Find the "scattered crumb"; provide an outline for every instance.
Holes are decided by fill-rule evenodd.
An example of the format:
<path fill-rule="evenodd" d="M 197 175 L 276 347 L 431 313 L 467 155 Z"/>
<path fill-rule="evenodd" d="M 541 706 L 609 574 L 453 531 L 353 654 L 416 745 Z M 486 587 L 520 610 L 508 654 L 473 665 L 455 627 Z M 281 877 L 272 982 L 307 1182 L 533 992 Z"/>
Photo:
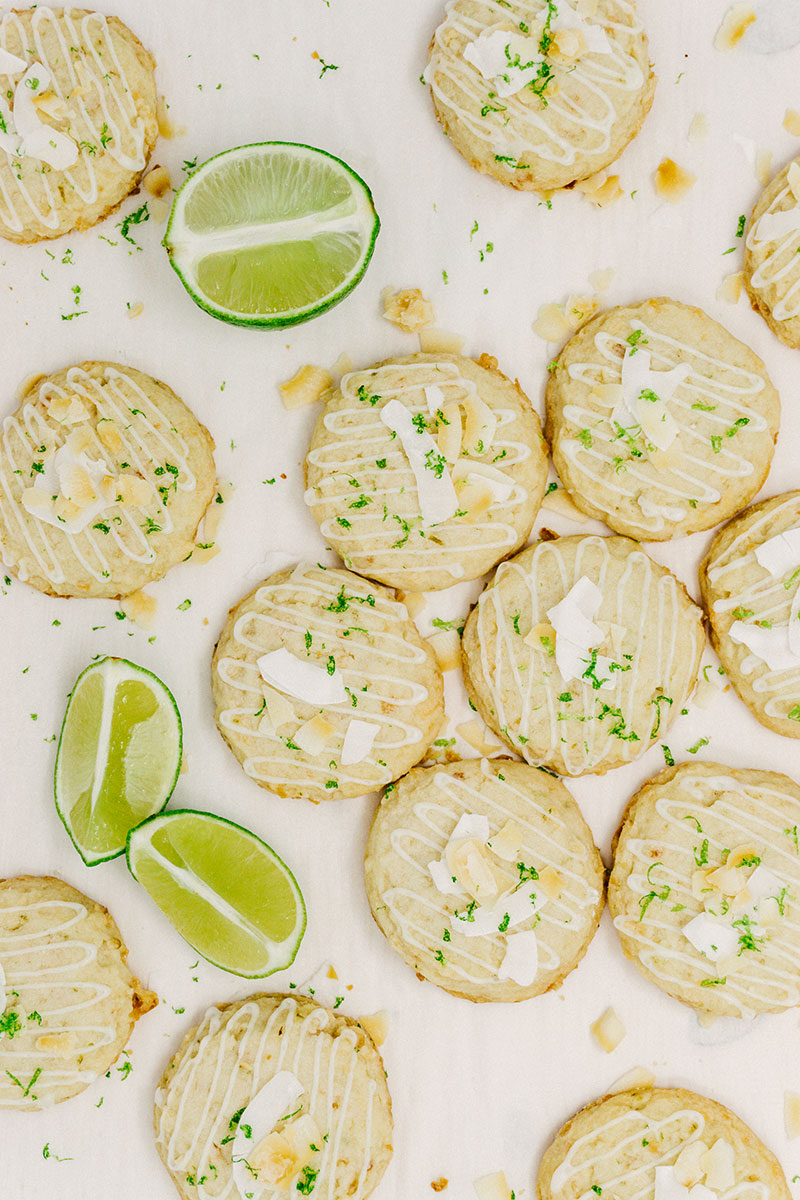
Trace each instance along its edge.
<path fill-rule="evenodd" d="M 473 1181 L 474 1190 L 479 1200 L 511 1200 L 512 1193 L 503 1171 L 500 1171 L 484 1176 Z"/>
<path fill-rule="evenodd" d="M 430 1185 L 432 1190 L 435 1192 L 441 1192 L 448 1187 L 449 1180 L 444 1177 L 440 1177 L 439 1179 L 431 1181 Z"/>
<path fill-rule="evenodd" d="M 157 609 L 157 602 L 155 598 L 142 590 L 138 590 L 125 598 L 121 603 L 121 609 L 130 620 L 141 627 L 148 630 L 152 628 Z"/>
<path fill-rule="evenodd" d="M 783 127 L 793 136 L 800 137 L 800 112 L 793 109 L 787 108 L 784 118 Z"/>
<path fill-rule="evenodd" d="M 414 333 L 425 327 L 432 325 L 435 320 L 435 312 L 432 304 L 425 298 L 419 288 L 409 288 L 384 296 L 384 306 L 383 315 L 385 319 L 404 331 Z"/>
<path fill-rule="evenodd" d="M 545 495 L 541 507 L 577 522 L 585 522 L 589 517 L 574 504 L 565 490 L 561 486 Z"/>
<path fill-rule="evenodd" d="M 284 383 L 279 385 L 279 389 L 284 408 L 291 411 L 314 404 L 320 401 L 333 384 L 333 379 L 330 373 L 321 367 L 308 364 L 301 368 L 293 378 Z"/>
<path fill-rule="evenodd" d="M 654 174 L 653 180 L 656 193 L 671 203 L 678 203 L 694 185 L 697 177 L 681 167 L 670 158 L 665 158 L 659 165 Z"/>
<path fill-rule="evenodd" d="M 748 4 L 734 4 L 727 12 L 716 34 L 714 41 L 714 48 L 720 51 L 729 51 L 734 49 L 739 43 L 747 30 L 756 20 L 756 15 L 752 7 Z"/>
<path fill-rule="evenodd" d="M 446 353 L 461 354 L 463 350 L 463 337 L 443 330 L 431 327 L 426 327 L 418 331 L 420 351 L 424 353 L 435 353 L 439 352 Z"/>
<path fill-rule="evenodd" d="M 772 151 L 766 150 L 761 150 L 756 154 L 755 169 L 755 174 L 758 181 L 765 187 L 770 180 L 771 166 L 773 155 Z"/>
<path fill-rule="evenodd" d="M 493 356 L 483 352 L 477 360 L 477 364 L 487 370 L 497 370 L 498 366 L 498 360 Z"/>
<path fill-rule="evenodd" d="M 173 138 L 178 134 L 169 116 L 165 100 L 162 96 L 158 98 L 156 114 L 159 134 L 162 138 L 169 139 Z"/>
<path fill-rule="evenodd" d="M 537 318 L 533 326 L 534 331 L 546 341 L 553 343 L 562 342 L 579 329 L 594 315 L 599 306 L 600 297 L 596 294 L 592 296 L 570 295 L 563 304 L 551 303 L 542 305 L 539 309 Z"/>
<path fill-rule="evenodd" d="M 598 1020 L 593 1023 L 590 1027 L 593 1036 L 604 1052 L 609 1053 L 614 1051 L 626 1035 L 625 1027 L 613 1008 L 609 1007 Z"/>
<path fill-rule="evenodd" d="M 800 1095 L 794 1092 L 786 1091 L 784 1095 L 784 1121 L 786 1136 L 790 1141 L 800 1136 Z"/>
<path fill-rule="evenodd" d="M 704 114 L 698 112 L 693 119 L 689 127 L 687 136 L 690 143 L 696 143 L 704 141 L 708 134 L 708 123 Z"/>
<path fill-rule="evenodd" d="M 384 1044 L 389 1030 L 389 1013 L 385 1010 L 380 1010 L 372 1014 L 359 1018 L 359 1023 L 371 1038 L 377 1048 Z"/>
<path fill-rule="evenodd" d="M 738 272 L 727 275 L 717 289 L 716 296 L 718 300 L 734 304 L 738 302 L 741 296 L 743 284 L 743 272 Z"/>
<path fill-rule="evenodd" d="M 601 208 L 608 207 L 618 201 L 625 194 L 620 184 L 620 177 L 616 175 L 609 175 L 603 171 L 574 184 L 574 189 L 584 195 L 595 205 Z"/>
<path fill-rule="evenodd" d="M 459 669 L 461 664 L 461 640 L 456 630 L 441 630 L 426 639 L 433 651 L 438 665 L 441 671 L 446 672 Z"/>
<path fill-rule="evenodd" d="M 655 1077 L 652 1072 L 642 1067 L 634 1067 L 616 1079 L 607 1089 L 607 1094 L 614 1094 L 638 1087 L 652 1087 L 655 1083 Z"/>
<path fill-rule="evenodd" d="M 133 304 L 129 304 L 127 308 L 127 316 L 129 319 L 133 319 L 141 315 L 144 310 L 144 303 L 140 301 Z"/>
<path fill-rule="evenodd" d="M 171 188 L 171 180 L 169 172 L 164 166 L 156 166 L 145 175 L 142 181 L 145 190 L 152 196 L 156 198 L 162 198 Z"/>

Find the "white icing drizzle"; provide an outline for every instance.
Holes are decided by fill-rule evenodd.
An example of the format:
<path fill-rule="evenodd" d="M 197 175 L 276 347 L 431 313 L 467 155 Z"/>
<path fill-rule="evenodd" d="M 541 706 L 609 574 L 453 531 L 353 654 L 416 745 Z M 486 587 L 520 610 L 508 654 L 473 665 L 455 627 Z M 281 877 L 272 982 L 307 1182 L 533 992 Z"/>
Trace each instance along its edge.
<path fill-rule="evenodd" d="M 229 1125 L 234 1112 L 253 1099 L 271 1076 L 284 1069 L 304 1082 L 303 1112 L 312 1116 L 325 1137 L 313 1196 L 322 1200 L 337 1200 L 337 1165 L 344 1139 L 353 1140 L 355 1127 L 363 1137 L 363 1155 L 352 1200 L 358 1200 L 372 1190 L 368 1180 L 372 1148 L 372 1130 L 377 1089 L 375 1081 L 359 1072 L 358 1036 L 354 1028 L 344 1028 L 328 1040 L 319 1035 L 330 1019 L 324 1010 L 316 1008 L 301 1018 L 294 998 L 286 997 L 262 1026 L 259 1007 L 255 1002 L 244 1003 L 235 1013 L 224 1015 L 212 1007 L 197 1032 L 197 1054 L 186 1055 L 170 1083 L 171 1105 L 162 1109 L 156 1139 L 165 1149 L 168 1168 L 175 1174 L 195 1176 L 197 1200 L 228 1200 L 238 1195 L 225 1147 L 218 1149 L 230 1132 Z M 356 1111 L 351 1101 L 358 1072 L 363 1076 L 367 1092 L 365 1112 Z M 259 1192 L 260 1200 L 279 1200 L 287 1191 L 267 1186 Z M 278 1053 L 267 1057 L 267 1047 L 278 1038 Z M 192 1107 L 205 1096 L 199 1115 Z M 166 1117 L 174 1111 L 174 1123 Z"/>
<path fill-rule="evenodd" d="M 80 154 L 76 164 L 63 171 L 43 173 L 39 161 L 20 159 L 0 146 L 0 221 L 18 234 L 32 220 L 49 229 L 57 229 L 59 219 L 58 185 L 63 184 L 76 193 L 86 205 L 94 204 L 98 197 L 97 161 L 105 154 L 125 171 L 138 172 L 145 167 L 146 126 L 137 109 L 136 99 L 121 63 L 110 26 L 104 14 L 67 8 L 62 12 L 40 5 L 30 16 L 30 34 L 18 13 L 9 11 L 0 22 L 0 47 L 30 63 L 45 65 L 52 79 L 51 88 L 69 112 L 69 137 L 76 143 Z M 0 114 L 8 130 L 14 130 L 13 115 L 3 89 L 0 101 Z M 89 108 L 96 101 L 100 111 L 91 116 Z M 17 74 L 6 76 L 12 87 L 18 80 Z"/>
<path fill-rule="evenodd" d="M 763 377 L 707 354 L 696 345 L 686 344 L 633 319 L 629 336 L 641 333 L 634 361 L 645 348 L 655 374 L 665 373 L 665 383 L 680 359 L 686 377 L 673 387 L 665 409 L 676 426 L 681 453 L 671 459 L 651 455 L 634 417 L 621 424 L 629 436 L 621 435 L 614 423 L 620 414 L 613 386 L 606 395 L 602 385 L 621 385 L 623 355 L 630 356 L 631 347 L 624 333 L 597 332 L 593 342 L 599 359 L 569 366 L 569 377 L 592 388 L 591 400 L 566 404 L 562 415 L 580 431 L 588 429 L 591 437 L 561 436 L 560 451 L 610 498 L 606 502 L 610 510 L 645 495 L 642 526 L 655 535 L 688 515 L 692 508 L 716 504 L 735 481 L 747 479 L 754 473 L 753 462 L 737 449 L 749 436 L 767 431 L 768 423 L 752 404 L 766 387 Z M 641 456 L 631 456 L 630 447 L 634 445 Z"/>
<path fill-rule="evenodd" d="M 757 290 L 777 289 L 777 300 L 769 306 L 775 321 L 787 321 L 800 315 L 800 216 L 800 202 L 787 181 L 764 212 L 749 230 L 746 242 L 747 249 L 763 257 L 751 278 L 751 286 Z"/>
<path fill-rule="evenodd" d="M 167 534 L 174 529 L 168 501 L 171 491 L 194 492 L 197 482 L 188 462 L 189 450 L 182 436 L 164 419 L 156 405 L 130 374 L 109 365 L 101 379 L 94 378 L 77 366 L 68 370 L 66 387 L 45 382 L 17 413 L 4 419 L 0 441 L 0 518 L 11 536 L 26 547 L 16 564 L 20 580 L 38 574 L 54 584 L 63 584 L 68 576 L 64 558 L 78 561 L 81 571 L 99 583 L 111 577 L 112 566 L 106 547 L 136 563 L 152 563 L 157 555 L 144 529 L 153 523 Z M 91 435 L 87 456 L 103 465 L 110 476 L 123 478 L 119 466 L 124 462 L 151 484 L 151 500 L 141 505 L 113 504 L 97 515 L 95 523 L 73 533 L 30 515 L 22 503 L 22 492 L 37 485 L 41 474 L 74 430 L 88 429 Z M 76 396 L 95 411 L 95 420 L 113 422 L 121 440 L 121 448 L 111 453 L 88 423 L 68 425 L 57 422 L 47 410 L 54 400 Z M 9 547 L 0 546 L 8 565 L 15 562 Z M 167 489 L 167 504 L 162 503 L 159 487 Z M 99 521 L 108 526 L 108 534 L 94 527 Z M 33 463 L 43 464 L 34 470 Z"/>
<path fill-rule="evenodd" d="M 603 155 L 611 145 L 612 132 L 620 115 L 617 104 L 642 88 L 646 80 L 633 53 L 642 31 L 633 3 L 623 0 L 617 1 L 618 20 L 602 14 L 592 23 L 608 34 L 609 52 L 589 52 L 567 63 L 550 60 L 558 80 L 564 67 L 570 87 L 544 94 L 548 104 L 527 87 L 501 99 L 491 84 L 465 56 L 464 50 L 483 36 L 502 29 L 519 32 L 519 22 L 528 25 L 545 18 L 548 5 L 542 0 L 509 0 L 507 5 L 496 0 L 477 0 L 469 6 L 450 0 L 445 19 L 436 32 L 426 75 L 439 109 L 474 138 L 486 143 L 494 153 L 527 164 L 526 155 L 571 167 L 579 156 Z M 531 38 L 532 58 L 541 59 L 537 43 Z"/>
<path fill-rule="evenodd" d="M 790 888 L 783 902 L 786 913 L 767 928 L 756 927 L 760 951 L 746 951 L 724 963 L 725 983 L 715 988 L 741 1017 L 751 1017 L 765 1008 L 788 1008 L 800 1004 L 800 924 L 797 905 L 800 900 L 800 861 L 791 828 L 800 822 L 800 803 L 796 796 L 763 783 L 748 785 L 732 776 L 711 774 L 681 779 L 681 795 L 659 795 L 655 807 L 662 824 L 652 838 L 626 837 L 625 848 L 636 864 L 624 884 L 637 898 L 670 887 L 666 901 L 653 900 L 646 905 L 643 917 L 622 914 L 615 918 L 615 928 L 636 944 L 638 957 L 649 972 L 668 986 L 694 990 L 698 1005 L 708 996 L 700 981 L 719 975 L 716 966 L 691 946 L 681 931 L 689 919 L 703 911 L 703 901 L 692 897 L 692 878 L 696 868 L 695 848 L 700 858 L 706 839 L 709 868 L 723 863 L 722 851 L 738 844 L 755 845 L 768 868 Z M 674 915 L 670 911 L 675 903 L 686 907 Z"/>

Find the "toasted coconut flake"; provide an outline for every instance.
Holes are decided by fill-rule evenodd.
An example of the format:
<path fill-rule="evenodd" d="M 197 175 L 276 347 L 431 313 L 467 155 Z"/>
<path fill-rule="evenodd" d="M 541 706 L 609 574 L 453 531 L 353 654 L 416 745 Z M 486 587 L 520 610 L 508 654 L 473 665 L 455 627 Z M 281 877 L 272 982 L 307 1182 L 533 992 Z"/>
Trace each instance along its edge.
<path fill-rule="evenodd" d="M 708 134 L 708 124 L 707 119 L 703 113 L 697 113 L 690 124 L 688 132 L 688 140 L 692 143 L 698 143 L 704 141 Z"/>
<path fill-rule="evenodd" d="M 702 1157 L 700 1164 L 705 1174 L 705 1185 L 714 1191 L 719 1192 L 726 1191 L 734 1186 L 736 1180 L 735 1169 L 735 1156 L 733 1146 L 723 1138 L 718 1138 L 711 1147 Z"/>
<path fill-rule="evenodd" d="M 397 591 L 397 597 L 398 601 L 406 606 L 407 612 L 412 619 L 416 617 L 424 608 L 427 602 L 425 594 L 421 592 L 411 592 Z"/>
<path fill-rule="evenodd" d="M 800 112 L 791 108 L 787 108 L 783 122 L 783 127 L 793 136 L 800 137 Z"/>
<path fill-rule="evenodd" d="M 559 343 L 566 340 L 570 336 L 572 329 L 565 317 L 560 305 L 553 303 L 547 303 L 539 307 L 537 318 L 533 326 L 534 332 L 544 340 L 550 343 Z"/>
<path fill-rule="evenodd" d="M 701 1182 L 704 1174 L 702 1163 L 702 1159 L 709 1149 L 707 1144 L 700 1139 L 689 1143 L 682 1149 L 674 1163 L 675 1180 L 682 1185 L 688 1187 Z"/>
<path fill-rule="evenodd" d="M 103 420 L 97 423 L 96 431 L 98 439 L 105 448 L 115 454 L 122 449 L 123 444 L 120 432 L 117 426 L 113 420 Z"/>
<path fill-rule="evenodd" d="M 419 288 L 408 288 L 385 297 L 383 315 L 385 319 L 406 332 L 415 333 L 428 326 L 432 325 L 436 318 L 433 306 L 423 295 Z"/>
<path fill-rule="evenodd" d="M 477 1178 L 472 1183 L 478 1200 L 511 1200 L 512 1194 L 503 1170 Z"/>
<path fill-rule="evenodd" d="M 599 296 L 590 296 L 570 295 L 564 305 L 564 317 L 572 332 L 578 331 L 595 313 L 599 305 Z"/>
<path fill-rule="evenodd" d="M 565 878 L 557 869 L 547 864 L 539 873 L 539 882 L 541 889 L 548 898 L 552 899 L 556 899 L 560 896 L 565 884 Z"/>
<path fill-rule="evenodd" d="M 800 1136 L 800 1094 L 790 1091 L 786 1091 L 784 1095 L 784 1122 L 786 1135 L 789 1140 L 793 1140 Z"/>
<path fill-rule="evenodd" d="M 440 1177 L 437 1179 L 431 1181 L 430 1186 L 434 1192 L 439 1193 L 443 1191 L 448 1187 L 449 1181 L 446 1177 Z"/>
<path fill-rule="evenodd" d="M 48 414 L 60 423 L 72 425 L 89 420 L 90 414 L 86 406 L 78 396 L 67 395 L 65 396 L 57 396 L 50 400 L 48 407 Z"/>
<path fill-rule="evenodd" d="M 142 181 L 145 190 L 152 196 L 156 198 L 162 198 L 171 188 L 171 178 L 167 168 L 159 165 L 155 167 L 146 174 Z"/>
<path fill-rule="evenodd" d="M 437 433 L 437 445 L 440 452 L 450 465 L 454 465 L 458 460 L 461 451 L 462 439 L 461 407 L 457 404 L 446 404 L 442 413 L 446 422 L 440 424 Z"/>
<path fill-rule="evenodd" d="M 461 662 L 461 640 L 456 630 L 442 630 L 426 639 L 433 650 L 439 668 L 444 672 L 459 669 Z"/>
<path fill-rule="evenodd" d="M 515 820 L 509 819 L 502 827 L 497 834 L 493 835 L 488 843 L 493 853 L 502 860 L 510 862 L 516 861 L 523 841 L 523 834 L 520 826 Z"/>
<path fill-rule="evenodd" d="M 76 1035 L 70 1031 L 62 1031 L 62 1032 L 40 1035 L 36 1040 L 35 1046 L 36 1050 L 59 1057 L 69 1057 L 77 1045 Z"/>
<path fill-rule="evenodd" d="M 756 21 L 756 15 L 751 5 L 747 4 L 734 4 L 727 12 L 715 36 L 714 43 L 714 48 L 720 51 L 731 51 L 738 45 L 747 30 Z"/>
<path fill-rule="evenodd" d="M 598 1020 L 591 1025 L 591 1032 L 596 1041 L 606 1053 L 611 1053 L 620 1043 L 626 1035 L 625 1027 L 613 1007 L 609 1007 Z"/>
<path fill-rule="evenodd" d="M 680 166 L 671 158 L 665 158 L 659 165 L 653 177 L 654 185 L 657 194 L 671 203 L 678 203 L 689 191 L 694 186 L 697 177 Z"/>
<path fill-rule="evenodd" d="M 166 102 L 163 96 L 160 96 L 157 101 L 156 116 L 158 126 L 159 136 L 170 140 L 176 136 L 176 130 L 168 114 Z"/>
<path fill-rule="evenodd" d="M 384 1009 L 369 1015 L 359 1018 L 359 1023 L 369 1036 L 375 1045 L 379 1047 L 384 1044 L 389 1030 L 389 1013 Z"/>
<path fill-rule="evenodd" d="M 738 302 L 741 297 L 744 277 L 743 272 L 736 272 L 726 276 L 718 288 L 716 294 L 716 298 L 721 301 L 734 304 Z"/>
<path fill-rule="evenodd" d="M 755 162 L 755 177 L 764 188 L 770 181 L 773 152 L 768 150 L 761 150 L 757 152 Z"/>
<path fill-rule="evenodd" d="M 787 181 L 790 189 L 795 199 L 800 203 L 800 166 L 794 161 L 790 166 L 787 175 Z"/>
<path fill-rule="evenodd" d="M 117 482 L 117 492 L 123 504 L 129 504 L 133 506 L 139 506 L 147 504 L 153 497 L 152 485 L 146 480 L 136 475 L 121 475 Z"/>
<path fill-rule="evenodd" d="M 604 172 L 600 173 L 578 182 L 574 185 L 575 189 L 583 194 L 595 205 L 601 208 L 605 208 L 619 201 L 625 194 L 620 182 L 620 176 L 615 174 L 609 175 Z"/>
<path fill-rule="evenodd" d="M 353 363 L 351 358 L 347 353 L 343 352 L 339 356 L 334 364 L 330 367 L 330 372 L 334 386 L 338 386 L 343 376 L 353 371 Z"/>
<path fill-rule="evenodd" d="M 292 736 L 292 740 L 305 752 L 311 755 L 317 755 L 323 751 L 335 732 L 334 726 L 323 714 L 319 714 L 300 726 Z"/>
<path fill-rule="evenodd" d="M 540 622 L 531 628 L 530 632 L 525 636 L 524 640 L 525 644 L 537 649 L 543 650 L 547 651 L 547 642 L 553 647 L 555 646 L 556 632 L 552 625 L 546 622 Z"/>
<path fill-rule="evenodd" d="M 506 752 L 505 747 L 497 740 L 488 740 L 494 739 L 494 735 L 481 720 L 475 718 L 456 726 L 456 733 L 472 748 L 478 751 L 480 755 L 487 758 L 497 754 Z"/>
<path fill-rule="evenodd" d="M 444 353 L 461 354 L 463 350 L 463 344 L 464 340 L 462 336 L 432 327 L 425 327 L 418 332 L 420 351 L 424 353 Z"/>
<path fill-rule="evenodd" d="M 576 507 L 563 487 L 559 486 L 557 490 L 552 491 L 544 497 L 541 507 L 577 522 L 584 522 L 589 519 L 586 514 Z"/>
<path fill-rule="evenodd" d="M 457 483 L 456 488 L 459 510 L 463 515 L 461 519 L 468 523 L 476 523 L 484 517 L 493 503 L 493 495 L 490 485 L 481 483 L 468 483 L 462 478 Z"/>
<path fill-rule="evenodd" d="M 157 599 L 143 590 L 139 590 L 126 597 L 122 603 L 125 615 L 136 624 L 145 629 L 152 629 L 157 610 Z"/>
<path fill-rule="evenodd" d="M 598 292 L 603 292 L 609 289 L 614 279 L 616 273 L 614 268 L 610 268 L 596 270 L 590 273 L 589 278 L 589 282 L 594 289 Z"/>
<path fill-rule="evenodd" d="M 655 1075 L 646 1068 L 636 1066 L 620 1076 L 607 1088 L 607 1093 L 613 1095 L 635 1088 L 646 1087 L 652 1087 L 655 1083 Z"/>
<path fill-rule="evenodd" d="M 262 683 L 262 691 L 265 710 L 265 715 L 261 717 L 260 728 L 262 723 L 266 729 L 277 731 L 295 719 L 294 708 L 291 702 L 284 696 L 276 690 Z"/>
<path fill-rule="evenodd" d="M 293 378 L 278 386 L 284 407 L 289 411 L 312 405 L 320 401 L 332 386 L 333 380 L 331 374 L 323 368 L 309 364 L 301 368 Z"/>
<path fill-rule="evenodd" d="M 35 517 L 52 514 L 53 502 L 51 496 L 42 488 L 30 487 L 24 489 L 21 496 L 21 504 L 29 514 Z"/>

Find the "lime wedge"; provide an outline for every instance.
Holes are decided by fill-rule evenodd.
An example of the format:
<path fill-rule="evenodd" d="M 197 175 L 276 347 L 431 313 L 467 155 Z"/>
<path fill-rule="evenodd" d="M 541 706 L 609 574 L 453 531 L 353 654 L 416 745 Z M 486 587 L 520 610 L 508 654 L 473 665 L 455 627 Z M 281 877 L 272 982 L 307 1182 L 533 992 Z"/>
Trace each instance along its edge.
<path fill-rule="evenodd" d="M 294 959 L 306 927 L 306 911 L 302 895 L 291 871 L 267 844 L 243 827 L 205 812 L 179 810 L 150 818 L 129 834 L 126 857 L 130 871 L 188 943 L 205 958 L 222 969 L 248 978 L 265 976 L 289 966 Z"/>
<path fill-rule="evenodd" d="M 164 240 L 170 261 L 193 300 L 208 313 L 232 324 L 279 329 L 321 314 L 344 298 L 361 279 L 371 258 L 380 224 L 368 186 L 346 163 L 324 151 L 296 143 L 266 142 L 229 149 L 204 162 L 185 182 L 175 197 Z"/>
<path fill-rule="evenodd" d="M 182 726 L 175 699 L 164 683 L 148 670 L 122 659 L 108 657 L 92 664 L 79 676 L 70 695 L 60 735 L 56 761 L 54 786 L 56 809 L 81 857 L 90 867 L 124 852 L 129 830 L 164 807 L 174 789 L 180 768 L 182 749 Z"/>

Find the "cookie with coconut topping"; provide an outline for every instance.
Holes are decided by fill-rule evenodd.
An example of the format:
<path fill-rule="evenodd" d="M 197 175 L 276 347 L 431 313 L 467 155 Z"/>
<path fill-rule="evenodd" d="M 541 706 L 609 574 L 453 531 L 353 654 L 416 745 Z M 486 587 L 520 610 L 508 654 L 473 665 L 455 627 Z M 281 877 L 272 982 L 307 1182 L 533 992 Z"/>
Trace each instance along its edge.
<path fill-rule="evenodd" d="M 571 536 L 537 543 L 500 565 L 467 620 L 461 647 L 466 689 L 484 720 L 512 749 L 532 765 L 547 765 L 564 775 L 602 773 L 639 757 L 656 739 L 663 736 L 694 688 L 704 643 L 702 615 L 672 572 L 652 560 L 635 541 L 621 537 Z"/>
<path fill-rule="evenodd" d="M 107 910 L 69 885 L 53 877 L 24 876 L 0 881 L 0 1109 L 37 1110 L 73 1097 L 104 1075 L 122 1052 L 138 1019 L 157 1004 L 157 998 L 134 978 L 126 963 L 128 952 L 117 927 Z"/>
<path fill-rule="evenodd" d="M 555 363 L 547 387 L 546 433 L 551 442 L 555 466 L 574 503 L 583 511 L 606 522 L 615 531 L 642 540 L 663 540 L 709 528 L 739 511 L 757 493 L 768 473 L 778 432 L 780 401 L 760 358 L 699 309 L 663 298 L 602 312 L 571 338 Z"/>
<path fill-rule="evenodd" d="M 327 541 L 355 571 L 393 586 L 415 591 L 446 588 L 456 582 L 476 578 L 526 542 L 546 486 L 547 454 L 539 421 L 521 390 L 496 369 L 496 361 L 485 356 L 477 362 L 454 354 L 419 354 L 390 360 L 344 376 L 317 423 L 306 460 L 306 500 Z"/>
<path fill-rule="evenodd" d="M 16 412 L 5 419 L 0 436 L 0 558 L 21 580 L 53 596 L 122 598 L 161 576 L 191 553 L 195 531 L 214 492 L 216 477 L 211 436 L 167 385 L 135 369 L 104 362 L 87 362 L 32 381 Z"/>
<path fill-rule="evenodd" d="M 154 61 L 133 33 L 116 17 L 77 8 L 38 7 L 6 13 L 0 21 L 0 236 L 20 243 L 55 238 L 76 229 L 86 229 L 113 211 L 137 186 L 158 136 Z"/>
<path fill-rule="evenodd" d="M 366 1200 L 380 1181 L 393 1154 L 391 1104 L 381 1057 L 367 1033 L 356 1020 L 322 1007 L 302 995 L 258 994 L 210 1009 L 201 1023 L 189 1031 L 168 1064 L 155 1098 L 156 1148 L 183 1200 L 313 1195 L 323 1200 Z"/>
<path fill-rule="evenodd" d="M 449 992 L 474 1001 L 520 1001 L 558 987 L 581 959 L 598 925 L 604 901 L 604 867 L 589 830 L 574 800 L 561 782 L 525 764 L 504 759 L 477 759 L 415 769 L 386 791 L 372 823 L 364 862 L 367 894 L 375 920 L 395 950 L 418 973 Z"/>
<path fill-rule="evenodd" d="M 800 157 L 789 163 L 768 185 L 753 210 L 745 243 L 744 281 L 752 306 L 781 340 L 791 347 L 800 348 Z"/>
<path fill-rule="evenodd" d="M 431 649 L 391 590 L 372 584 L 349 572 L 304 563 L 272 575 L 231 610 L 212 659 L 212 684 L 218 729 L 247 773 L 257 784 L 280 795 L 320 801 L 361 795 L 389 783 L 420 761 L 437 735 L 444 717 L 442 677 Z"/>
<path fill-rule="evenodd" d="M 435 112 L 455 147 L 471 166 L 515 188 L 542 191 L 565 187 L 609 166 L 638 132 L 652 103 L 655 81 L 649 64 L 647 41 L 633 0 L 520 0 L 499 4 L 489 0 L 453 0 L 434 35 L 424 79 L 430 85 Z"/>
<path fill-rule="evenodd" d="M 789 1200 L 791 1194 L 778 1160 L 739 1117 L 714 1100 L 680 1088 L 641 1087 L 600 1098 L 582 1109 L 563 1126 L 543 1156 L 538 1175 L 539 1200 L 590 1200 L 597 1195 L 634 1196 L 647 1200 L 719 1200 L 724 1195 L 750 1200 Z"/>
<path fill-rule="evenodd" d="M 714 646 L 738 695 L 762 724 L 783 736 L 800 738 L 800 508 L 800 491 L 792 491 L 758 503 L 734 519 L 717 534 L 700 568 L 700 585 Z"/>

